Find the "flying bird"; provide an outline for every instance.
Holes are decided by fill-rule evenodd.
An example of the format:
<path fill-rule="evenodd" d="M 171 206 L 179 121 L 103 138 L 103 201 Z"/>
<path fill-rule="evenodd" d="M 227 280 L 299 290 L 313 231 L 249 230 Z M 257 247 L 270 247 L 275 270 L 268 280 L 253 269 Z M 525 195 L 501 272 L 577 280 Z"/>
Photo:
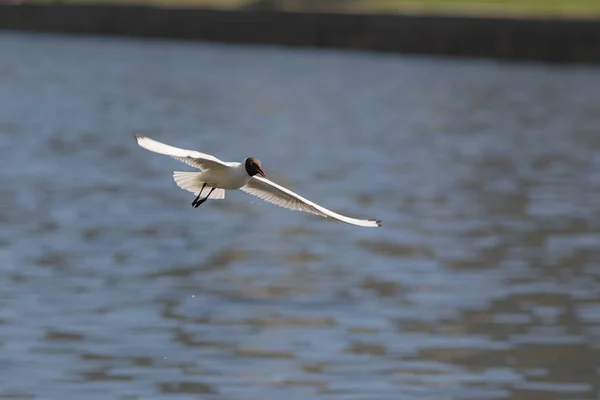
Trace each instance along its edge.
<path fill-rule="evenodd" d="M 286 188 L 275 183 L 266 178 L 260 161 L 254 157 L 249 157 L 241 162 L 225 162 L 211 155 L 191 150 L 186 150 L 168 145 L 138 134 L 134 134 L 137 144 L 147 150 L 160 154 L 166 155 L 200 170 L 202 172 L 185 172 L 177 171 L 173 172 L 173 177 L 176 184 L 182 189 L 193 193 L 196 197 L 192 203 L 193 208 L 197 208 L 209 199 L 224 199 L 226 190 L 232 190 L 239 189 L 263 200 L 288 209 L 307 212 L 328 218 L 332 218 L 350 224 L 366 227 L 381 227 L 381 221 L 373 219 L 356 219 L 339 214 L 310 201 Z M 207 192 L 206 196 L 202 197 L 203 192 Z"/>

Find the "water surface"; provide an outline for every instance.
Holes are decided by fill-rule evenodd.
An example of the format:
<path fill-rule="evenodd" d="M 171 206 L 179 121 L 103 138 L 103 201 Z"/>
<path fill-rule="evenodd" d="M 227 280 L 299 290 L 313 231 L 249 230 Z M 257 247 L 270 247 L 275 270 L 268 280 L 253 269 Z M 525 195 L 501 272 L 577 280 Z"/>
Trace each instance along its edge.
<path fill-rule="evenodd" d="M 600 91 L 600 70 L 353 53 L 78 37 L 0 34 L 0 275 L 0 397 L 54 399 L 330 399 L 335 400 L 458 399 L 596 399 L 600 389 Z M 209 201 L 197 210 L 189 206 L 194 196 L 175 187 L 170 172 L 190 167 L 138 148 L 131 137 L 132 130 L 181 147 L 196 148 L 230 161 L 259 156 L 268 176 L 323 205 L 352 216 L 383 219 L 382 229 L 359 228 L 268 205 L 243 193 L 228 193 L 225 200 Z"/>

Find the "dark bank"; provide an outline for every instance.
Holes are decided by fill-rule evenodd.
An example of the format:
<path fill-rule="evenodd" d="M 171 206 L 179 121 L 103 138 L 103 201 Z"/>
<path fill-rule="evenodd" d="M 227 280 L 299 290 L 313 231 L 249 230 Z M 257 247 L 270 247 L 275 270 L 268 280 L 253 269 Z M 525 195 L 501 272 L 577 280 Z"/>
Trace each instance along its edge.
<path fill-rule="evenodd" d="M 387 14 L 348 14 L 251 10 L 219 10 L 188 8 L 163 8 L 147 6 L 99 5 L 43 5 L 25 4 L 0 7 L 0 29 L 11 30 L 94 35 L 110 35 L 257 44 L 347 49 L 373 51 L 511 60 L 525 60 L 556 63 L 575 63 L 598 64 L 600 60 L 600 21 L 581 19 L 502 18 Z"/>

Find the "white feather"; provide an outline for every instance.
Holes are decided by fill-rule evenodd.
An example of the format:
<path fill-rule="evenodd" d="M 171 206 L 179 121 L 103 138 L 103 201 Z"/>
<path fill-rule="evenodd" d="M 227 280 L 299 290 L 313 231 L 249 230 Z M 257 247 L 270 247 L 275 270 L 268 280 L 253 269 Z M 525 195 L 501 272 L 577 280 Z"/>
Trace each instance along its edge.
<path fill-rule="evenodd" d="M 173 176 L 175 183 L 182 189 L 193 193 L 197 196 L 202 188 L 205 182 L 201 181 L 201 172 L 190 172 L 174 171 Z M 225 199 L 225 190 L 221 189 L 215 188 L 210 195 L 211 200 L 221 199 Z M 202 196 L 207 196 L 212 188 L 208 186 L 205 186 L 202 192 Z"/>
<path fill-rule="evenodd" d="M 226 168 L 231 165 L 211 155 L 191 150 L 182 149 L 162 143 L 138 134 L 134 134 L 137 144 L 141 147 L 156 153 L 169 156 L 177 160 L 199 169 L 205 170 Z"/>
<path fill-rule="evenodd" d="M 368 220 L 352 218 L 336 213 L 309 200 L 263 177 L 255 176 L 248 183 L 239 190 L 241 190 L 258 197 L 266 201 L 284 208 L 312 213 L 320 216 L 333 218 L 346 223 L 366 227 L 377 227 L 381 226 L 381 221 L 373 219 Z"/>

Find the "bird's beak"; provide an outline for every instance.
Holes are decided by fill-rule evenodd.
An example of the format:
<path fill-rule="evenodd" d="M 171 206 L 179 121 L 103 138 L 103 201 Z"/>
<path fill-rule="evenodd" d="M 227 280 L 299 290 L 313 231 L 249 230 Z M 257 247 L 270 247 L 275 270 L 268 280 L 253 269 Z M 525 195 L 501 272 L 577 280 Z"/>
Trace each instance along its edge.
<path fill-rule="evenodd" d="M 259 168 L 258 170 L 259 174 L 263 177 L 265 177 L 265 175 L 262 169 Z"/>

